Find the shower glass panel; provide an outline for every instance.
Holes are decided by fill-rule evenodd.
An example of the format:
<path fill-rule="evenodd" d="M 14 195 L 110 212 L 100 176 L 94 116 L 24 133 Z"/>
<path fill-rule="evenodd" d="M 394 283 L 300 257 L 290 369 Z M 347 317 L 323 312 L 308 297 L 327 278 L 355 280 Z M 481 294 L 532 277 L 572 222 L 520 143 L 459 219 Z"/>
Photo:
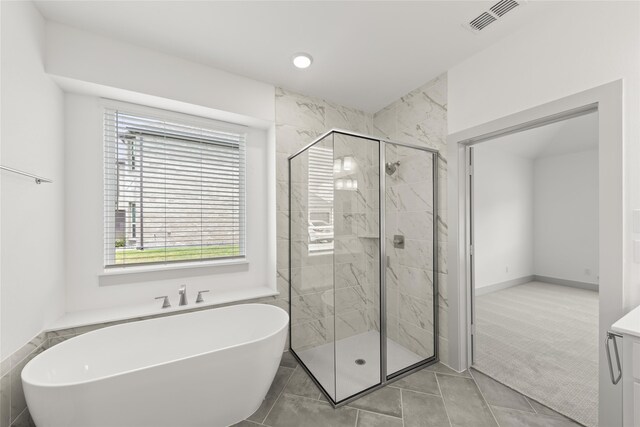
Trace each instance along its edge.
<path fill-rule="evenodd" d="M 386 268 L 387 375 L 392 376 L 436 355 L 436 308 L 434 299 L 435 253 L 434 231 L 435 183 L 434 167 L 436 154 L 413 147 L 390 143 L 385 144 L 385 230 L 387 263 Z"/>
<path fill-rule="evenodd" d="M 290 350 L 333 405 L 342 405 L 384 385 L 400 375 L 437 361 L 437 312 L 433 296 L 438 294 L 434 271 L 437 244 L 434 233 L 435 192 L 437 187 L 434 176 L 437 154 L 435 150 L 399 144 L 343 131 L 331 131 L 289 158 Z"/>
<path fill-rule="evenodd" d="M 336 386 L 334 348 L 335 325 L 334 312 L 334 229 L 333 134 L 330 134 L 289 161 L 290 185 L 289 201 L 290 209 L 290 339 L 292 352 L 298 356 L 328 396 L 336 402 Z"/>
<path fill-rule="evenodd" d="M 379 248 L 379 195 L 380 191 L 379 172 L 379 141 L 334 133 L 334 167 L 333 171 L 335 194 L 334 204 L 335 212 L 334 232 L 335 300 L 335 339 L 336 399 L 340 401 L 380 383 L 380 304 L 379 291 L 380 287 Z"/>

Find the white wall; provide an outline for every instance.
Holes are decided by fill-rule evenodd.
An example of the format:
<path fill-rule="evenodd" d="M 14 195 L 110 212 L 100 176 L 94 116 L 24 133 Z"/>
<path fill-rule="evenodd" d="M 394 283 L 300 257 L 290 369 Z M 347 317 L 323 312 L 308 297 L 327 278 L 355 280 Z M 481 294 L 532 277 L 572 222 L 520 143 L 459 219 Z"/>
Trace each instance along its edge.
<path fill-rule="evenodd" d="M 528 26 L 468 59 L 449 70 L 449 133 L 453 133 L 623 78 L 624 92 L 625 229 L 630 230 L 630 210 L 640 208 L 640 153 L 640 100 L 640 2 L 601 1 L 597 2 L 566 2 L 556 6 L 556 13 L 550 14 L 540 22 Z M 632 240 L 640 237 L 629 233 L 625 235 L 624 249 L 625 257 L 624 304 L 627 309 L 640 304 L 640 265 L 629 262 L 632 258 Z"/>
<path fill-rule="evenodd" d="M 1 290 L 2 295 L 1 322 L 2 359 L 24 345 L 64 311 L 64 231 L 63 202 L 64 198 L 63 115 L 63 93 L 43 71 L 44 37 L 44 21 L 31 2 L 1 2 L 1 106 L 2 114 L 0 158 L 2 164 L 35 173 L 54 180 L 53 184 L 36 185 L 33 180 L 6 172 L 1 172 L 0 184 L 1 204 Z"/>
<path fill-rule="evenodd" d="M 224 120 L 238 122 L 248 117 L 272 123 L 275 118 L 274 86 L 182 59 L 52 22 L 48 22 L 46 28 L 46 72 L 64 81 L 71 80 L 92 85 L 97 85 L 176 101 L 217 110 Z"/>
<path fill-rule="evenodd" d="M 275 88 L 271 85 L 228 73 L 196 63 L 48 21 L 46 25 L 46 70 L 67 92 L 65 104 L 65 126 L 67 134 L 65 146 L 66 172 L 65 202 L 67 289 L 66 312 L 146 303 L 154 304 L 153 297 L 166 294 L 175 299 L 178 285 L 185 284 L 192 293 L 199 289 L 211 289 L 212 294 L 259 286 L 275 288 L 276 276 L 274 259 L 276 234 L 274 205 L 275 165 L 267 163 L 274 153 Z M 247 142 L 248 181 L 247 194 L 247 253 L 250 264 L 119 276 L 98 276 L 103 273 L 102 120 L 99 97 L 113 99 L 251 126 Z"/>
<path fill-rule="evenodd" d="M 103 133 L 102 124 L 103 104 L 99 98 L 68 93 L 65 97 L 65 123 L 66 133 L 65 156 L 65 199 L 67 294 L 67 311 L 72 311 L 140 304 L 155 304 L 154 296 L 169 295 L 173 302 L 177 299 L 177 290 L 180 285 L 187 284 L 191 302 L 197 289 L 210 289 L 213 294 L 259 286 L 275 286 L 275 275 L 271 276 L 268 261 L 269 246 L 268 215 L 264 214 L 267 205 L 268 183 L 268 155 L 267 130 L 250 129 L 247 136 L 247 251 L 248 265 L 219 266 L 176 271 L 172 270 L 121 276 L 98 277 L 104 272 L 103 261 Z"/>
<path fill-rule="evenodd" d="M 462 136 L 464 130 L 495 120 L 515 125 L 507 116 L 520 112 L 522 117 L 532 116 L 524 111 L 573 95 L 572 100 L 598 98 L 607 105 L 606 115 L 599 113 L 600 135 L 610 135 L 610 140 L 599 140 L 601 169 L 612 175 L 602 179 L 601 188 L 610 188 L 611 194 L 600 192 L 600 211 L 605 213 L 615 232 L 602 241 L 612 250 L 600 258 L 600 308 L 599 335 L 602 340 L 608 327 L 626 311 L 640 303 L 640 264 L 631 263 L 633 239 L 640 239 L 640 233 L 631 234 L 631 210 L 640 208 L 640 132 L 640 2 L 603 1 L 599 2 L 557 2 L 556 13 L 551 13 L 461 63 L 449 70 L 449 132 Z M 610 384 L 603 344 L 599 348 L 600 390 L 599 422 L 603 425 L 617 425 L 620 420 L 620 390 Z M 458 295 L 459 299 L 451 304 L 450 327 L 460 334 L 450 351 L 457 356 L 462 368 L 466 358 L 463 329 L 465 308 L 457 303 L 464 300 L 464 295 L 460 294 L 457 279 L 461 270 L 451 276 L 449 293 Z M 580 95 L 576 94 L 617 81 L 622 81 L 622 124 L 617 121 L 619 85 L 614 83 L 601 90 Z M 611 185 L 616 182 L 617 174 L 623 174 L 622 203 L 618 202 L 618 195 Z M 452 156 L 448 158 L 452 175 L 456 177 L 459 170 Z M 450 223 L 451 242 L 458 243 L 456 239 L 457 224 Z M 451 213 L 457 212 L 456 200 L 451 194 Z M 622 137 L 622 150 L 616 146 L 618 134 Z M 457 180 L 450 179 L 451 187 L 458 191 Z M 605 210 L 604 199 L 616 203 Z M 617 247 L 618 232 L 623 236 L 623 243 Z M 624 166 L 609 170 L 610 166 L 617 165 L 620 160 Z M 453 143 L 448 149 L 457 154 Z M 562 105 L 557 101 L 552 108 Z M 622 204 L 622 215 L 617 209 Z M 449 262 L 454 269 L 457 263 Z"/>
<path fill-rule="evenodd" d="M 595 149 L 571 154 L 536 159 L 534 163 L 534 270 L 536 275 L 589 283 L 598 284 L 599 259 L 598 254 L 598 154 Z"/>
<path fill-rule="evenodd" d="M 475 287 L 479 288 L 529 276 L 534 275 L 533 264 L 533 160 L 494 148 L 489 142 L 474 146 L 474 214 L 475 234 Z"/>

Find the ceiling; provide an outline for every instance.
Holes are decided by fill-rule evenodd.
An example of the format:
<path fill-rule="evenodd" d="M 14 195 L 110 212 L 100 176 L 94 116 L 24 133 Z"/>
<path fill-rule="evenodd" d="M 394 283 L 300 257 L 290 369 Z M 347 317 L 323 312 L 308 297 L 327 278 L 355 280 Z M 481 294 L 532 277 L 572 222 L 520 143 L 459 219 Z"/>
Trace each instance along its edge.
<path fill-rule="evenodd" d="M 555 156 L 589 150 L 594 150 L 598 148 L 598 115 L 596 111 L 588 114 L 516 133 L 493 139 L 482 143 L 477 146 L 480 150 L 484 147 L 508 152 L 512 154 L 531 159 Z"/>
<path fill-rule="evenodd" d="M 279 2 L 263 1 L 252 2 L 236 1 L 38 1 L 37 6 L 46 19 L 208 65 L 220 69 L 369 112 L 375 112 L 481 50 L 554 10 L 558 2 L 530 1 L 516 8 L 477 34 L 461 26 L 489 8 L 495 1 L 393 1 L 339 2 L 315 1 Z M 303 51 L 314 57 L 314 64 L 307 70 L 294 69 L 291 62 L 292 54 Z"/>

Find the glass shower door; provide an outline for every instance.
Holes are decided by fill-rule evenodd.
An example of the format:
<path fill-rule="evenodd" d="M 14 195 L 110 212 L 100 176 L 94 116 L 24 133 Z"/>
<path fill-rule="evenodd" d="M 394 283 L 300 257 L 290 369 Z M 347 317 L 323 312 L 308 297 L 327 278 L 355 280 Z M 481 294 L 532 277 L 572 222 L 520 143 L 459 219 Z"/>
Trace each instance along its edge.
<path fill-rule="evenodd" d="M 334 167 L 333 171 L 335 201 L 334 254 L 335 280 L 335 340 L 336 396 L 338 402 L 381 383 L 380 319 L 379 218 L 380 172 L 379 151 L 380 141 L 336 132 L 334 136 Z"/>
<path fill-rule="evenodd" d="M 386 142 L 385 147 L 385 219 L 384 223 L 385 237 L 386 267 L 384 271 L 386 295 L 386 368 L 388 377 L 392 377 L 428 359 L 435 358 L 437 345 L 436 271 L 435 197 L 437 154 L 427 149 Z"/>
<path fill-rule="evenodd" d="M 290 313 L 291 349 L 300 359 L 308 371 L 324 390 L 332 400 L 336 401 L 336 389 L 334 297 L 334 251 L 333 232 L 334 189 L 332 172 L 333 168 L 333 144 L 334 136 L 330 134 L 307 149 L 291 158 L 289 162 L 290 208 L 289 218 L 290 230 L 289 236 L 290 252 Z"/>

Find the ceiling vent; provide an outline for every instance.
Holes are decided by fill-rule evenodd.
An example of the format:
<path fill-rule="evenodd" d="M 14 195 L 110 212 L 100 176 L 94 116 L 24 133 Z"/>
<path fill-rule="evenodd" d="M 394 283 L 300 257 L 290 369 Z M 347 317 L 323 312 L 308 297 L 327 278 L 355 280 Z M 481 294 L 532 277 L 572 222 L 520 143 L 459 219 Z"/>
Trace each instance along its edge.
<path fill-rule="evenodd" d="M 473 30 L 479 31 L 481 30 L 498 19 L 486 11 L 479 16 L 470 22 L 469 25 Z"/>
<path fill-rule="evenodd" d="M 467 23 L 462 25 L 476 34 L 494 22 L 501 18 L 510 11 L 519 6 L 524 4 L 526 0 L 502 0 L 489 8 L 489 9 Z"/>
<path fill-rule="evenodd" d="M 498 17 L 501 17 L 519 5 L 518 1 L 512 0 L 502 0 L 497 3 L 490 8 L 490 11 Z"/>

